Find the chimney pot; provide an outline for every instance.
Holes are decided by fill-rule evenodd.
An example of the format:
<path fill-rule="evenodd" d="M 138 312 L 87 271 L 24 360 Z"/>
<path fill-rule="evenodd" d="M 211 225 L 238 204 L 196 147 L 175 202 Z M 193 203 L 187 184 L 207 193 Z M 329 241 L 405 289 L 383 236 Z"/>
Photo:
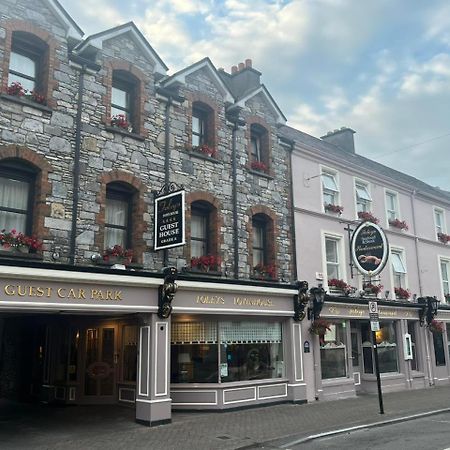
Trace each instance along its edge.
<path fill-rule="evenodd" d="M 241 61 L 238 65 L 239 72 L 240 71 L 242 71 L 245 67 L 244 63 L 242 62 Z"/>
<path fill-rule="evenodd" d="M 234 74 L 238 72 L 238 67 L 235 65 L 231 67 L 231 73 Z"/>
<path fill-rule="evenodd" d="M 246 68 L 252 68 L 252 59 L 247 59 L 246 58 L 245 63 Z"/>

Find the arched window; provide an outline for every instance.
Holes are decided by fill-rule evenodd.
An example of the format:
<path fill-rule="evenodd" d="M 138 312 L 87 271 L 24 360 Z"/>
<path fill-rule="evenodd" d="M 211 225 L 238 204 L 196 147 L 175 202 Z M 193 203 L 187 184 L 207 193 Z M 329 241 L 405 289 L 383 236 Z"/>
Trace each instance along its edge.
<path fill-rule="evenodd" d="M 2 161 L 0 165 L 0 230 L 4 229 L 8 231 L 14 229 L 25 234 L 31 234 L 33 226 L 33 195 L 36 176 L 36 171 L 31 165 L 19 160 L 12 159 Z"/>
<path fill-rule="evenodd" d="M 22 87 L 30 93 L 34 92 L 46 97 L 47 89 L 48 67 L 48 45 L 36 36 L 27 32 L 19 31 L 14 31 L 12 35 L 12 43 L 9 62 L 8 87 L 13 83 L 20 83 Z"/>
<path fill-rule="evenodd" d="M 112 182 L 107 185 L 106 192 L 105 225 L 104 244 L 104 248 L 111 248 L 117 245 L 128 249 L 132 249 L 132 217 L 133 199 L 136 192 L 132 187 L 124 183 L 118 182 Z"/>

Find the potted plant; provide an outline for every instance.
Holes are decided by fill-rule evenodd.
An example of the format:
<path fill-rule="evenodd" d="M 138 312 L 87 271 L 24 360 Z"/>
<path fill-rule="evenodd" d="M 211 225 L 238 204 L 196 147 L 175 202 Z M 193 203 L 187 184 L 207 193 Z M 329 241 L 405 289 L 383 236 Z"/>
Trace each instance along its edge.
<path fill-rule="evenodd" d="M 444 233 L 438 233 L 437 236 L 439 241 L 445 244 L 448 244 L 446 243 L 450 242 L 450 235 L 448 235 Z"/>
<path fill-rule="evenodd" d="M 251 169 L 262 172 L 267 172 L 268 169 L 266 164 L 264 162 L 255 160 L 251 162 Z"/>
<path fill-rule="evenodd" d="M 206 255 L 198 257 L 191 257 L 191 268 L 197 270 L 204 272 L 214 271 L 218 271 L 221 261 L 219 256 L 211 255 Z"/>
<path fill-rule="evenodd" d="M 262 265 L 264 264 L 258 264 L 253 268 L 254 272 L 254 274 L 258 279 L 265 280 L 271 280 L 276 279 L 276 269 L 274 264 Z"/>
<path fill-rule="evenodd" d="M 380 221 L 370 212 L 366 211 L 359 211 L 358 214 L 358 218 L 362 220 L 363 222 L 368 221 L 376 224 Z"/>
<path fill-rule="evenodd" d="M 397 218 L 393 220 L 389 220 L 389 225 L 398 229 L 407 231 L 408 230 L 408 226 L 405 220 L 402 221 Z"/>
<path fill-rule="evenodd" d="M 396 298 L 400 299 L 404 299 L 406 300 L 410 298 L 411 294 L 409 290 L 404 289 L 400 287 L 395 287 L 394 289 L 396 297 Z"/>
<path fill-rule="evenodd" d="M 440 334 L 441 334 L 444 332 L 445 326 L 443 322 L 441 321 L 437 321 L 434 318 L 428 326 L 429 331 L 433 333 Z"/>
<path fill-rule="evenodd" d="M 324 335 L 327 331 L 331 331 L 330 322 L 329 323 L 326 319 L 318 318 L 320 319 L 315 319 L 311 324 L 309 331 L 312 334 L 319 335 Z"/>
<path fill-rule="evenodd" d="M 341 215 L 344 209 L 344 207 L 330 203 L 325 203 L 324 206 L 325 211 L 330 212 L 336 213 L 340 215 Z"/>
<path fill-rule="evenodd" d="M 17 232 L 17 230 L 13 229 L 7 233 L 4 228 L 0 233 L 0 242 L 1 250 L 6 251 L 18 251 L 24 253 L 35 253 L 42 248 L 42 242 L 34 236 L 28 236 L 21 232 Z"/>
<path fill-rule="evenodd" d="M 119 245 L 113 245 L 115 246 L 105 249 L 103 256 L 103 262 L 111 264 L 119 264 L 128 265 L 132 262 L 133 252 L 131 249 L 126 249 Z"/>
<path fill-rule="evenodd" d="M 202 144 L 204 145 L 193 147 L 193 149 L 194 151 L 200 153 L 204 155 L 212 158 L 216 158 L 217 152 L 215 148 L 211 147 L 206 144 Z"/>

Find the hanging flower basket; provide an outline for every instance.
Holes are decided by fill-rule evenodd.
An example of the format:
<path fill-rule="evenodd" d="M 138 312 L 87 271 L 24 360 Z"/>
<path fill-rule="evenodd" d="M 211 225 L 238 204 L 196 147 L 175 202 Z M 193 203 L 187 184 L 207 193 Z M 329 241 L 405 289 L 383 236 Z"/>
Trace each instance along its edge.
<path fill-rule="evenodd" d="M 359 211 L 358 214 L 358 218 L 362 220 L 363 222 L 366 221 L 371 222 L 377 224 L 379 221 L 379 219 L 374 216 L 371 212 L 361 211 Z"/>
<path fill-rule="evenodd" d="M 442 321 L 438 321 L 434 319 L 433 319 L 428 327 L 429 331 L 436 334 L 441 334 L 444 332 L 445 326 L 443 322 Z"/>
<path fill-rule="evenodd" d="M 324 319 L 321 318 L 314 320 L 311 324 L 309 331 L 311 334 L 320 335 L 324 335 L 327 331 L 331 331 L 330 322 Z"/>
<path fill-rule="evenodd" d="M 363 290 L 368 293 L 377 295 L 383 290 L 384 286 L 382 285 L 377 285 L 370 283 L 364 283 L 363 286 Z"/>
<path fill-rule="evenodd" d="M 409 229 L 407 224 L 406 221 L 402 221 L 396 218 L 397 219 L 391 220 L 389 220 L 389 225 L 398 229 L 407 231 Z"/>

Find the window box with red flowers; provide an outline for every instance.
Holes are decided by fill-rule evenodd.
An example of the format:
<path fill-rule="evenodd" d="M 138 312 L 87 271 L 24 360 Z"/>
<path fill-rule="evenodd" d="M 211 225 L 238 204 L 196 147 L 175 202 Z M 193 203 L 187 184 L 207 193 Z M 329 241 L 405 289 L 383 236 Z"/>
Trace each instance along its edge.
<path fill-rule="evenodd" d="M 276 268 L 274 264 L 262 265 L 264 264 L 257 264 L 253 269 L 254 275 L 257 279 L 264 280 L 275 280 L 276 278 Z"/>
<path fill-rule="evenodd" d="M 409 228 L 406 222 L 407 221 L 402 221 L 396 218 L 397 219 L 391 220 L 389 220 L 389 225 L 395 228 L 399 228 L 398 229 L 407 231 Z"/>
<path fill-rule="evenodd" d="M 365 211 L 359 211 L 358 214 L 358 218 L 362 220 L 363 221 L 368 221 L 377 224 L 379 221 L 379 219 L 374 216 L 371 212 Z"/>
<path fill-rule="evenodd" d="M 439 241 L 445 244 L 448 244 L 446 243 L 450 242 L 450 235 L 448 235 L 444 233 L 438 233 L 437 236 Z"/>
<path fill-rule="evenodd" d="M 397 299 L 402 299 L 407 300 L 410 298 L 411 294 L 409 290 L 397 287 L 393 290 L 395 291 L 395 295 Z"/>
<path fill-rule="evenodd" d="M 128 121 L 125 115 L 121 114 L 117 114 L 119 115 L 114 115 L 111 119 L 110 123 L 112 127 L 114 127 L 127 131 L 130 133 L 134 132 L 133 131 L 133 127 Z"/>
<path fill-rule="evenodd" d="M 260 172 L 267 173 L 268 171 L 268 169 L 267 164 L 261 161 L 253 160 L 255 161 L 252 161 L 250 166 L 252 170 L 254 170 Z"/>
<path fill-rule="evenodd" d="M 203 255 L 205 256 L 195 257 L 191 258 L 191 269 L 194 270 L 204 272 L 218 272 L 220 269 L 221 260 L 219 256 L 211 255 Z"/>
<path fill-rule="evenodd" d="M 328 282 L 328 286 L 330 290 L 330 293 L 343 293 L 350 289 L 351 288 L 344 280 L 340 279 L 329 279 Z"/>
<path fill-rule="evenodd" d="M 312 335 L 313 334 L 320 336 L 323 336 L 327 331 L 331 331 L 331 324 L 326 319 L 318 318 L 320 319 L 315 319 L 311 324 L 309 331 Z"/>
<path fill-rule="evenodd" d="M 34 103 L 41 105 L 46 105 L 46 98 L 34 90 L 29 91 L 29 90 L 24 89 L 20 82 L 13 82 L 6 88 L 6 93 L 8 96 L 15 97 L 19 99 L 27 100 Z"/>
<path fill-rule="evenodd" d="M 344 207 L 330 203 L 327 203 L 323 205 L 326 212 L 330 212 L 335 213 L 341 215 L 344 209 Z"/>
<path fill-rule="evenodd" d="M 131 264 L 133 256 L 133 251 L 130 249 L 126 249 L 119 245 L 114 245 L 114 246 L 105 250 L 102 257 L 104 263 L 112 265 L 116 264 L 127 265 Z"/>
<path fill-rule="evenodd" d="M 429 331 L 435 334 L 441 334 L 444 332 L 445 328 L 445 326 L 443 322 L 442 321 L 438 321 L 435 319 L 433 319 L 428 327 Z"/>
<path fill-rule="evenodd" d="M 193 147 L 192 150 L 193 151 L 204 156 L 212 158 L 216 158 L 217 156 L 217 151 L 215 148 L 211 147 L 206 144 L 204 144 L 200 146 Z"/>
<path fill-rule="evenodd" d="M 363 289 L 367 294 L 376 296 L 382 291 L 384 286 L 382 285 L 378 285 L 370 283 L 364 283 L 363 285 Z"/>
<path fill-rule="evenodd" d="M 8 252 L 18 252 L 27 254 L 28 253 L 35 253 L 42 248 L 42 242 L 33 236 L 28 236 L 20 232 L 18 232 L 14 229 L 8 232 L 3 229 L 0 233 L 0 250 Z"/>

